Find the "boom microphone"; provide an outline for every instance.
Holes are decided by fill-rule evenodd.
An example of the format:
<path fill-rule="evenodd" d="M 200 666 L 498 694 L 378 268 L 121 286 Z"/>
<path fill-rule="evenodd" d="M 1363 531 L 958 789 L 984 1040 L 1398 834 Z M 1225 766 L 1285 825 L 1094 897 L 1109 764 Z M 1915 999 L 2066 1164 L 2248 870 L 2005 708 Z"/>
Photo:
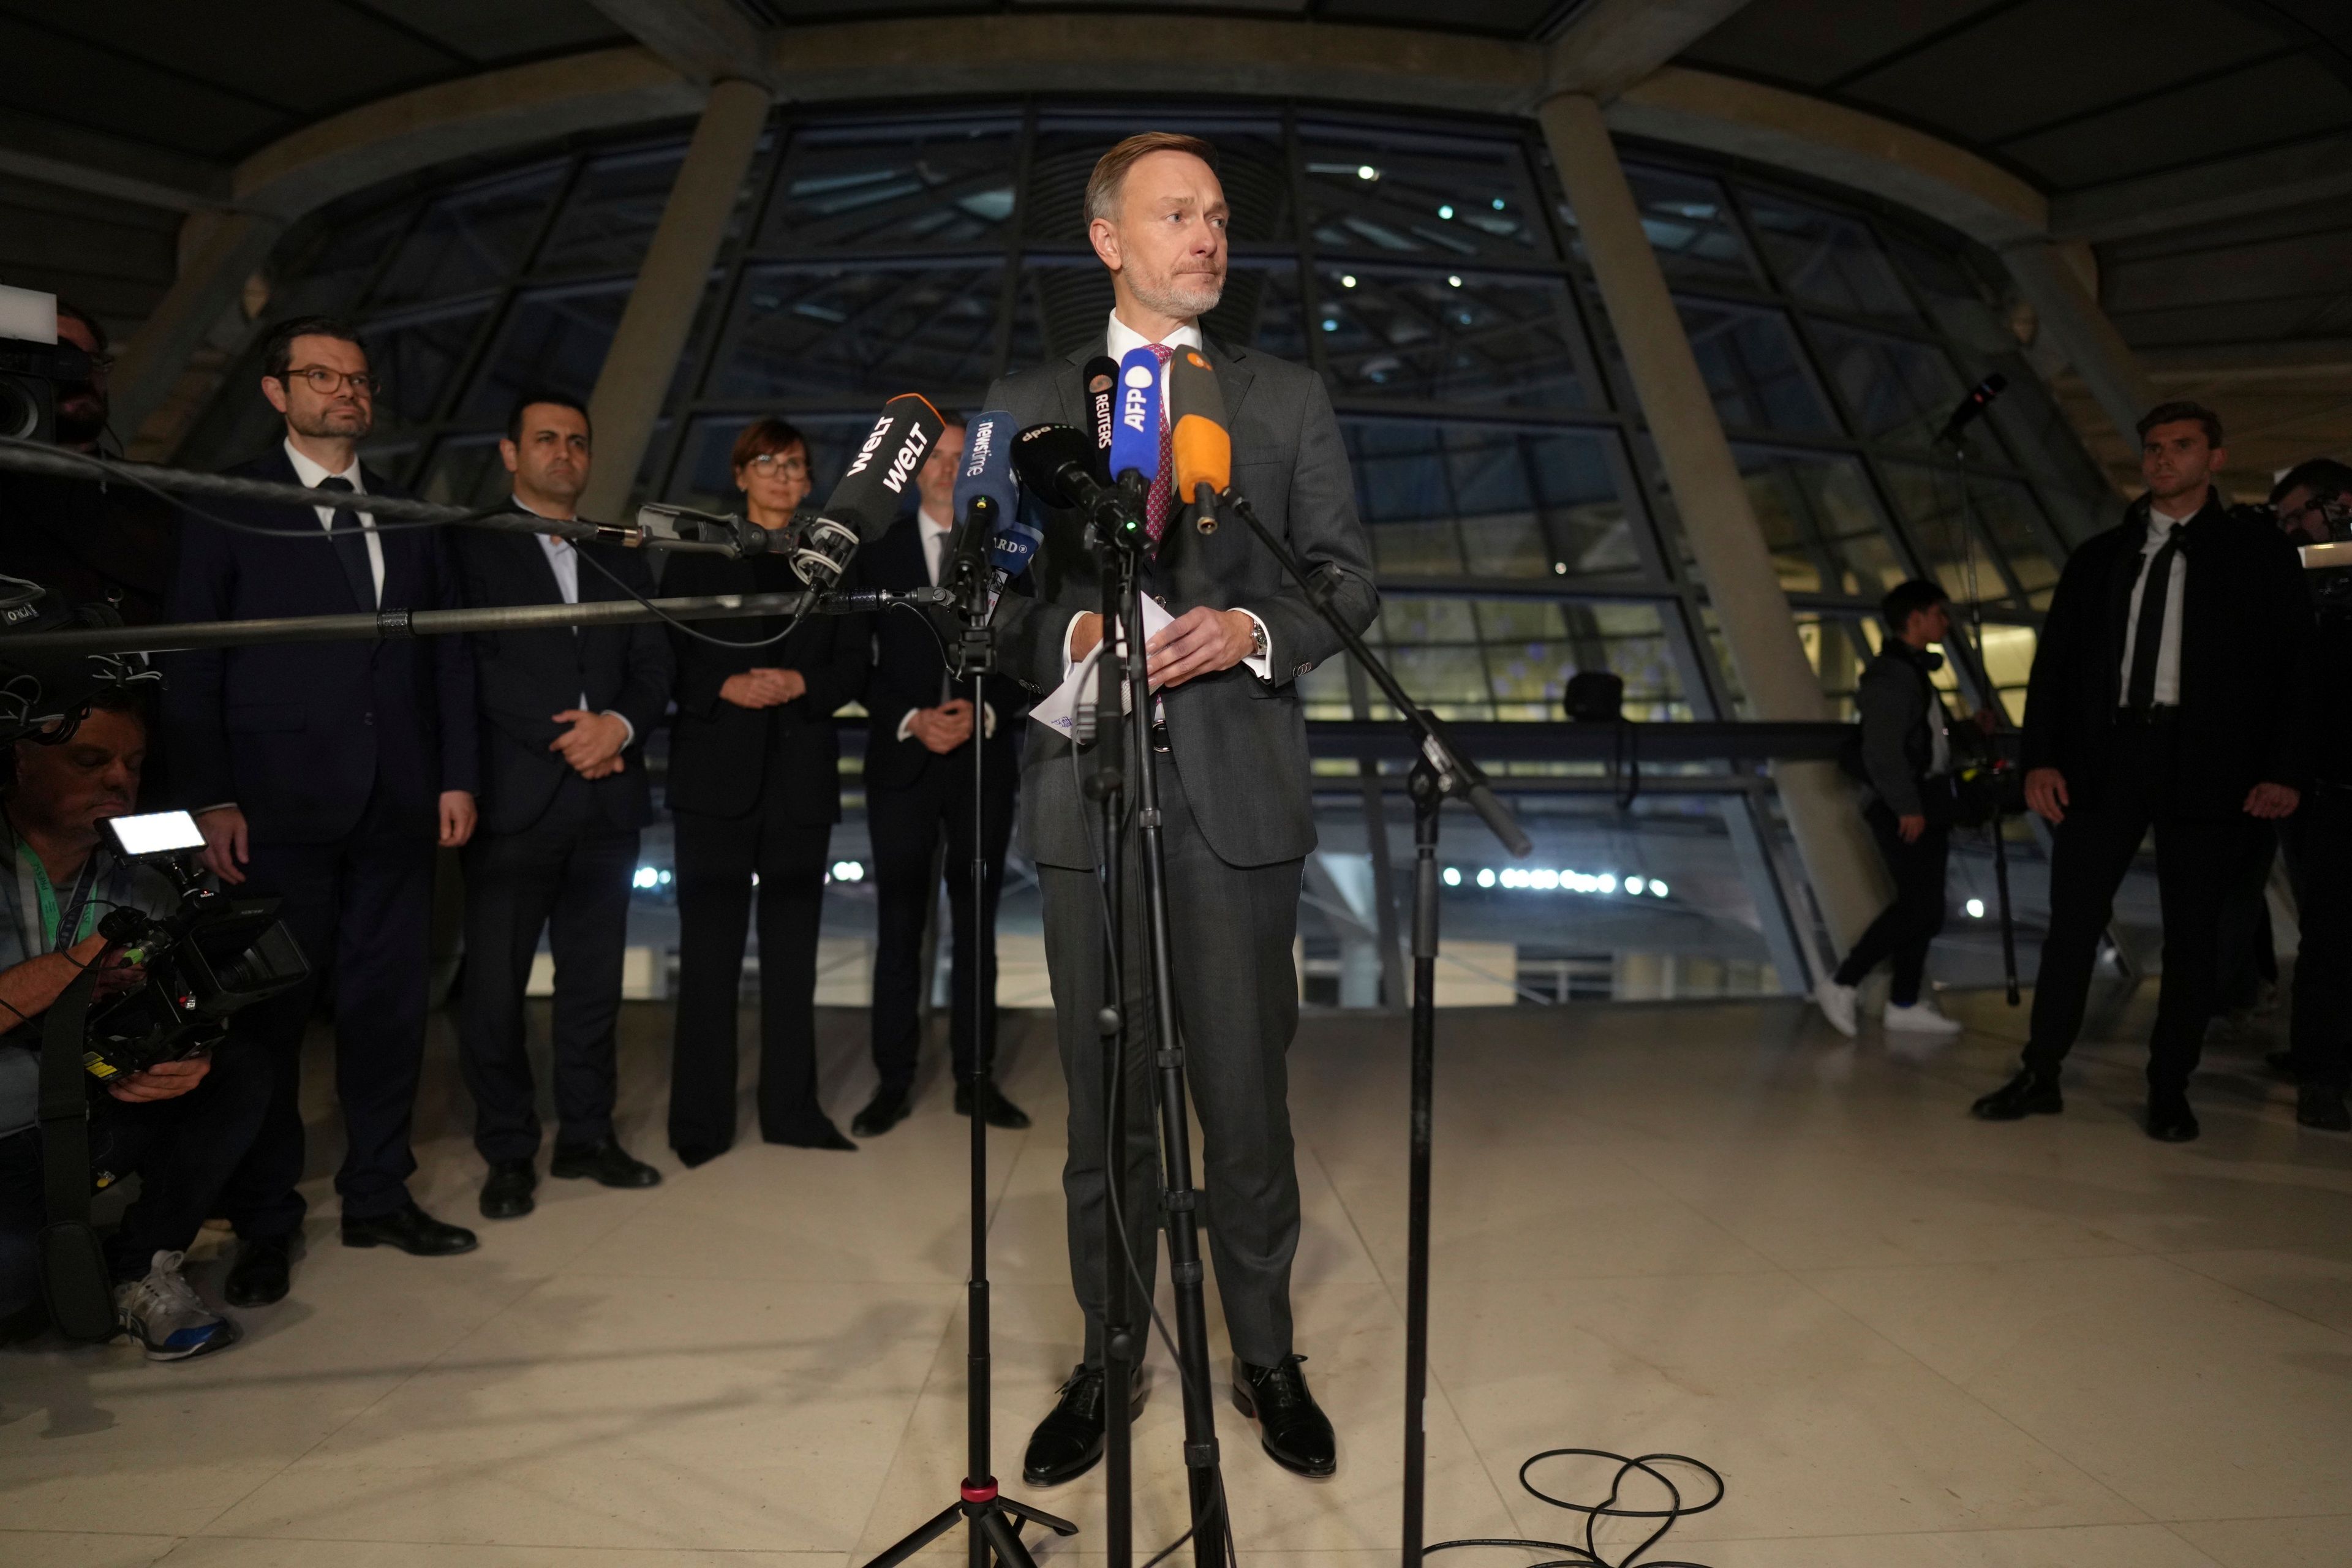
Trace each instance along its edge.
<path fill-rule="evenodd" d="M 1097 452 L 1096 469 L 1098 479 L 1108 484 L 1111 476 L 1108 457 L 1112 437 L 1115 401 L 1114 390 L 1118 377 L 1119 363 L 1107 355 L 1097 355 L 1087 363 L 1081 374 Z"/>
<path fill-rule="evenodd" d="M 1938 444 L 1957 445 L 1965 428 L 1983 415 L 1989 406 L 2006 388 L 2006 379 L 2001 374 L 1990 374 L 1966 395 L 1948 418 L 1937 437 Z"/>
<path fill-rule="evenodd" d="M 1174 423 L 1171 438 L 1176 499 L 1193 517 L 1195 529 L 1203 535 L 1213 534 L 1218 525 L 1217 499 L 1231 487 L 1231 439 L 1224 425 L 1224 408 L 1213 370 L 1200 350 L 1185 348 L 1172 356 L 1168 370 L 1168 417 Z"/>

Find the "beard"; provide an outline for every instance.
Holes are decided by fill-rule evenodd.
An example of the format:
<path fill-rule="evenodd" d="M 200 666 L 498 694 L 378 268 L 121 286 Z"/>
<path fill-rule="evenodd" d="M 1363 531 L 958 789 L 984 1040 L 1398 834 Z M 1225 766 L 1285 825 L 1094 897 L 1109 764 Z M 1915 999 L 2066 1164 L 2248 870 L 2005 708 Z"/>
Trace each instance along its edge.
<path fill-rule="evenodd" d="M 1130 287 L 1139 303 L 1171 318 L 1198 318 L 1215 309 L 1222 296 L 1223 279 L 1201 273 L 1176 274 L 1147 282 L 1139 278 L 1130 280 Z"/>
<path fill-rule="evenodd" d="M 55 412 L 56 440 L 62 446 L 85 447 L 95 444 L 106 430 L 110 408 L 105 397 L 87 384 L 60 386 Z"/>
<path fill-rule="evenodd" d="M 299 435 L 318 438 L 363 438 L 372 431 L 372 414 L 366 407 L 351 404 L 340 404 L 298 413 L 289 408 L 286 416 L 289 426 Z"/>

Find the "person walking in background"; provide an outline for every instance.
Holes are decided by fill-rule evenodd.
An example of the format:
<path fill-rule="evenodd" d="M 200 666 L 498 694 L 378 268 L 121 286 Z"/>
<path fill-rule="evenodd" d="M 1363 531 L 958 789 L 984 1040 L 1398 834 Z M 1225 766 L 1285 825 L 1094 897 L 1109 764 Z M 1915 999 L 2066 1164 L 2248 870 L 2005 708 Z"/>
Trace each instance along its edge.
<path fill-rule="evenodd" d="M 1815 999 L 1832 1026 L 1849 1037 L 1856 1035 L 1856 987 L 1879 963 L 1892 960 L 1893 976 L 1883 1023 L 1886 1030 L 1947 1036 L 1958 1033 L 1963 1026 L 1943 1014 L 1922 991 L 1927 950 L 1944 922 L 1946 870 L 1954 806 L 1952 752 L 1946 710 L 1931 679 L 1945 662 L 1932 648 L 1951 636 L 1948 595 L 1934 582 L 1916 579 L 1896 585 L 1881 602 L 1886 637 L 1857 686 L 1860 759 L 1872 796 L 1864 812 L 1895 885 L 1895 898 L 1866 931 L 1834 973 L 1819 982 Z M 1976 721 L 1990 731 L 1993 715 L 1983 710 Z"/>
<path fill-rule="evenodd" d="M 551 1173 L 626 1189 L 657 1184 L 660 1173 L 625 1152 L 614 1131 L 616 1040 L 629 896 L 642 828 L 653 818 L 642 743 L 666 711 L 676 664 L 663 627 L 650 624 L 473 634 L 469 638 L 480 701 L 481 828 L 465 849 L 466 966 L 458 1012 L 460 1059 L 476 1108 L 476 1146 L 490 1168 L 478 1202 L 485 1218 L 514 1218 L 531 1211 L 541 1135 L 534 1077 L 526 1048 L 525 992 L 542 929 L 555 960 L 551 1039 L 559 1131 Z M 475 605 L 581 604 L 652 595 L 655 587 L 641 553 L 607 544 L 482 530 L 459 530 L 455 542 L 465 597 Z M 519 511 L 570 521 L 591 474 L 593 439 L 585 405 L 560 393 L 533 393 L 517 400 L 499 447 Z"/>
<path fill-rule="evenodd" d="M 872 986 L 872 1052 L 880 1082 L 851 1126 L 857 1137 L 879 1136 L 908 1114 L 920 1046 L 919 999 L 929 988 L 920 965 L 923 928 L 936 902 L 942 872 L 936 858 L 942 837 L 947 847 L 943 869 L 954 921 L 950 1034 L 956 1110 L 973 1114 L 974 1014 L 992 1045 L 996 966 L 994 920 L 1013 813 L 1026 704 L 1011 679 L 992 681 L 977 742 L 970 682 L 950 682 L 938 630 L 904 613 L 878 617 L 866 700 L 869 723 L 864 777 L 876 871 L 877 941 Z M 867 587 L 902 592 L 941 583 L 952 527 L 952 497 L 966 436 L 962 421 L 950 415 L 946 430 L 917 475 L 920 505 L 858 558 L 860 577 Z M 985 900 L 975 910 L 970 870 L 973 854 L 972 767 L 976 752 L 983 753 Z M 1031 1124 L 1026 1114 L 1003 1096 L 992 1079 L 979 1090 L 990 1125 L 1016 1131 Z"/>
<path fill-rule="evenodd" d="M 670 630 L 678 667 L 667 795 L 674 817 L 681 953 L 668 1131 L 672 1149 L 691 1167 L 730 1149 L 735 1137 L 738 998 L 753 883 L 758 882 L 761 1045 L 758 1106 L 761 1134 L 770 1142 L 833 1150 L 854 1150 L 818 1103 L 814 1053 L 815 966 L 831 831 L 842 814 L 835 710 L 863 695 L 869 656 L 866 617 L 812 616 L 781 643 L 782 618 L 710 623 Z M 751 521 L 769 530 L 783 528 L 812 489 L 807 446 L 799 432 L 780 418 L 761 418 L 746 428 L 732 448 L 733 475 Z M 792 593 L 803 587 L 783 555 L 763 554 L 743 562 L 706 554 L 679 554 L 668 562 L 661 588 L 669 596 Z"/>

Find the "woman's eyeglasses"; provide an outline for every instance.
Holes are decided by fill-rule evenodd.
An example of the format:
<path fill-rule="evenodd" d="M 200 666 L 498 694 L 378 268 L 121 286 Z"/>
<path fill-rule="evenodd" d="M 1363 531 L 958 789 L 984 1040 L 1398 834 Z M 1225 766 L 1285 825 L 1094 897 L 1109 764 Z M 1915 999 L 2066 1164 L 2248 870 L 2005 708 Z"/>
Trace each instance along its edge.
<path fill-rule="evenodd" d="M 744 467 L 762 477 L 805 478 L 809 470 L 804 457 L 797 453 L 787 454 L 761 453 L 751 458 Z"/>

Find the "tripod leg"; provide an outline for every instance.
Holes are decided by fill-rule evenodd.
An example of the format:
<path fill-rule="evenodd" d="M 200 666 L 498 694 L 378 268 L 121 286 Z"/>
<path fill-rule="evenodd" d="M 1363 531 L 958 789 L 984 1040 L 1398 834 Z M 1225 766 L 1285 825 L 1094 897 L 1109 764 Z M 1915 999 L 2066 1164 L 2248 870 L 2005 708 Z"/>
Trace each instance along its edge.
<path fill-rule="evenodd" d="M 1003 1510 L 1018 1518 L 1049 1530 L 1061 1537 L 1076 1534 L 1079 1527 L 1075 1523 L 1011 1499 L 1000 1497 L 998 1502 Z"/>
<path fill-rule="evenodd" d="M 1002 1568 L 1035 1568 L 1034 1561 L 1002 1512 L 992 1508 L 976 1514 L 972 1520 L 976 1529 L 993 1551 Z"/>
<path fill-rule="evenodd" d="M 864 1568 L 894 1568 L 911 1558 L 950 1529 L 964 1517 L 964 1504 L 961 1501 L 951 1505 L 866 1564 Z"/>

